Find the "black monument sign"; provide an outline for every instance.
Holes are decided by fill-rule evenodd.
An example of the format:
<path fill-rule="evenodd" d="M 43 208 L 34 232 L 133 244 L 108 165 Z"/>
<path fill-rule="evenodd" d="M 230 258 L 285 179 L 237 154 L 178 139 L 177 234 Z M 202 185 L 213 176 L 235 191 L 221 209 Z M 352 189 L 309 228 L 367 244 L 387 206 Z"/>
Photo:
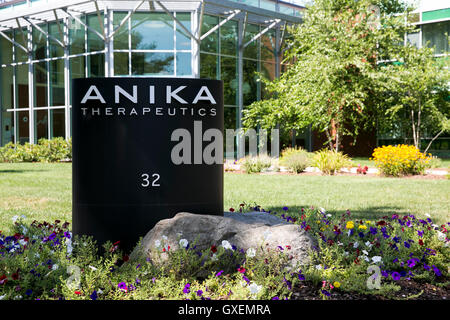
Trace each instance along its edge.
<path fill-rule="evenodd" d="M 167 78 L 89 78 L 73 80 L 72 92 L 73 132 L 73 233 L 91 235 L 101 244 L 106 241 L 120 241 L 124 249 L 131 249 L 159 220 L 172 217 L 178 212 L 185 211 L 200 214 L 223 215 L 223 83 L 218 80 Z"/>

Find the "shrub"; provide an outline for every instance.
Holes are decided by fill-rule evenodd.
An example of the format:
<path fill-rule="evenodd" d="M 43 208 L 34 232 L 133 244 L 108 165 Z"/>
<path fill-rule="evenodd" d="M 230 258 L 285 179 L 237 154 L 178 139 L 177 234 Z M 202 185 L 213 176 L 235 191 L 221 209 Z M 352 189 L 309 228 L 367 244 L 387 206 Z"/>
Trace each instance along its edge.
<path fill-rule="evenodd" d="M 260 156 L 253 157 L 249 156 L 244 158 L 242 161 L 242 165 L 244 169 L 248 174 L 253 173 L 257 173 L 262 172 L 262 171 L 271 167 L 273 163 L 273 159 L 271 157 L 264 155 L 258 155 Z"/>
<path fill-rule="evenodd" d="M 341 152 L 337 152 L 325 149 L 320 151 L 316 152 L 315 157 L 314 155 L 313 162 L 314 166 L 318 167 L 321 172 L 325 174 L 333 175 L 344 167 L 351 166 L 351 161 L 349 157 Z"/>
<path fill-rule="evenodd" d="M 309 153 L 305 150 L 301 148 L 297 149 L 298 148 L 288 148 L 284 150 L 281 155 L 280 163 L 285 166 L 297 173 L 303 172 L 311 163 L 311 157 Z"/>
<path fill-rule="evenodd" d="M 54 162 L 72 159 L 72 149 L 71 138 L 68 142 L 64 138 L 58 137 L 50 140 L 46 139 L 40 139 L 37 144 L 33 144 L 27 143 L 23 144 L 17 144 L 9 143 L 0 149 L 0 161 L 5 162 Z"/>
<path fill-rule="evenodd" d="M 429 160 L 426 166 L 426 167 L 430 169 L 441 168 L 442 166 L 442 160 L 439 158 L 435 156 L 432 156 Z"/>
<path fill-rule="evenodd" d="M 420 152 L 420 150 L 414 146 L 410 145 L 400 145 L 394 146 L 388 145 L 390 146 L 383 146 L 375 149 L 373 153 L 373 159 L 377 168 L 380 170 L 383 175 L 390 176 L 416 175 L 420 174 L 424 174 L 425 171 L 431 158 L 425 154 Z"/>

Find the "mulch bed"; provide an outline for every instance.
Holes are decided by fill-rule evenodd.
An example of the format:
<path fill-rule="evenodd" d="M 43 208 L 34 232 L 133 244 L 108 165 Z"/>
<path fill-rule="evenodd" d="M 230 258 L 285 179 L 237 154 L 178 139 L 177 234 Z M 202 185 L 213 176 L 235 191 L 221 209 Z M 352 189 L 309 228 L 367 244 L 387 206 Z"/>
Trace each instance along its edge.
<path fill-rule="evenodd" d="M 448 285 L 443 288 L 427 283 L 419 283 L 413 280 L 410 281 L 402 280 L 396 283 L 402 288 L 391 297 L 382 296 L 376 294 L 376 288 L 373 295 L 368 295 L 357 293 L 351 293 L 338 290 L 333 290 L 327 300 L 398 300 L 405 300 L 409 299 L 416 300 L 450 300 L 450 285 Z M 303 282 L 294 288 L 293 287 L 294 292 L 291 299 L 296 300 L 323 300 L 319 293 L 320 287 L 315 287 L 311 282 Z"/>

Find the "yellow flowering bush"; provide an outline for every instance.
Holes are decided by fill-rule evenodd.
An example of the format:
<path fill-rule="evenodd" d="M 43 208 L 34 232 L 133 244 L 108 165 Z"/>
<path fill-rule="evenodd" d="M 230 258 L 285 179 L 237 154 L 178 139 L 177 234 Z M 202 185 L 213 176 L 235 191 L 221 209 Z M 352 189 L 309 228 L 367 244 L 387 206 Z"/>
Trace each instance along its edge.
<path fill-rule="evenodd" d="M 416 175 L 424 173 L 429 161 L 431 160 L 431 154 L 428 155 L 421 153 L 419 149 L 411 145 L 405 145 L 392 146 L 384 146 L 374 149 L 372 160 L 375 162 L 376 167 L 380 170 L 382 174 L 389 176 Z"/>

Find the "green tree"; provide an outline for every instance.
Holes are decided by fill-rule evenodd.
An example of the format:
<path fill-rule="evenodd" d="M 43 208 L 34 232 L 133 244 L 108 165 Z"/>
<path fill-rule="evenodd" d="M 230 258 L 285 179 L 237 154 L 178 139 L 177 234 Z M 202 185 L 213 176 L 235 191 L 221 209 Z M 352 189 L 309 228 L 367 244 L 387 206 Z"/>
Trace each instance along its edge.
<path fill-rule="evenodd" d="M 277 123 L 288 129 L 302 129 L 311 124 L 312 129 L 323 132 L 327 135 L 330 149 L 338 151 L 343 135 L 357 136 L 361 129 L 376 128 L 376 119 L 385 102 L 383 94 L 389 89 L 386 74 L 379 64 L 379 60 L 389 60 L 396 56 L 401 47 L 404 33 L 407 29 L 403 15 L 408 8 L 401 1 L 391 0 L 363 0 L 359 1 L 349 0 L 318 0 L 305 11 L 304 23 L 289 29 L 292 36 L 291 48 L 287 52 L 285 59 L 293 62 L 281 76 L 273 81 L 264 80 L 267 89 L 273 98 L 254 103 L 244 111 L 243 124 L 247 127 L 273 128 Z"/>
<path fill-rule="evenodd" d="M 391 64 L 386 67 L 386 71 L 389 75 L 392 90 L 388 100 L 389 106 L 386 110 L 387 121 L 391 124 L 395 123 L 400 125 L 404 129 L 403 133 L 412 138 L 413 143 L 417 148 L 421 149 L 421 138 L 426 134 L 432 138 L 424 150 L 426 153 L 434 140 L 443 133 L 450 131 L 450 105 L 449 96 L 450 73 L 447 66 L 437 62 L 433 55 L 434 50 L 426 47 L 420 49 L 409 45 L 404 47 L 398 59 L 399 63 L 395 64 Z"/>

